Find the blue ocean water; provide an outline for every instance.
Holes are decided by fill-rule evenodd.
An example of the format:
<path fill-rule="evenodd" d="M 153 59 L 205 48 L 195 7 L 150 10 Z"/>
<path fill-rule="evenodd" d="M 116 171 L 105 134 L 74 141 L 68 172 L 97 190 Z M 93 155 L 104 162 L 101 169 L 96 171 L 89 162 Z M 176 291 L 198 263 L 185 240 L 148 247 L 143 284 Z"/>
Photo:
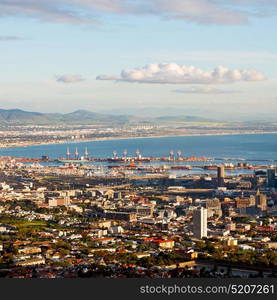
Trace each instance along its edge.
<path fill-rule="evenodd" d="M 117 151 L 118 155 L 122 157 L 122 152 L 127 148 L 129 156 L 134 156 L 138 148 L 143 156 L 151 156 L 155 157 L 168 156 L 172 149 L 175 153 L 180 150 L 183 156 L 203 156 L 213 158 L 233 158 L 237 159 L 242 158 L 249 160 L 277 160 L 277 134 L 250 134 L 252 135 L 198 136 L 172 137 L 150 138 L 110 140 L 96 141 L 77 143 L 43 145 L 15 148 L 10 148 L 0 149 L 0 156 L 28 157 L 33 158 L 39 158 L 43 155 L 47 155 L 53 159 L 60 157 L 65 157 L 67 145 L 73 155 L 76 146 L 81 156 L 84 151 L 87 146 L 90 157 L 111 157 L 113 151 Z"/>

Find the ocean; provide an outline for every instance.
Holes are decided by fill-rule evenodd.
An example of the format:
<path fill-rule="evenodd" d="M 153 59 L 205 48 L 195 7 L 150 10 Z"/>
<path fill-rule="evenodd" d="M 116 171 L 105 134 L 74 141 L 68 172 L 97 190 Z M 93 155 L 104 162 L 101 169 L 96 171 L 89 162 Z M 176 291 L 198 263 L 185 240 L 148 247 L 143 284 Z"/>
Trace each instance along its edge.
<path fill-rule="evenodd" d="M 0 149 L 0 156 L 28 157 L 33 158 L 39 158 L 43 155 L 47 155 L 53 159 L 60 157 L 65 157 L 67 147 L 69 147 L 72 156 L 77 146 L 80 155 L 83 155 L 86 146 L 90 157 L 111 157 L 113 151 L 116 151 L 120 157 L 125 149 L 128 151 L 128 155 L 133 156 L 138 148 L 143 156 L 150 156 L 157 157 L 168 156 L 170 151 L 181 151 L 183 156 L 204 156 L 210 158 L 228 158 L 252 160 L 256 161 L 269 160 L 277 160 L 277 134 L 250 134 L 248 135 L 232 135 L 200 136 L 168 137 L 107 140 L 85 142 L 41 145 L 34 146 Z"/>
<path fill-rule="evenodd" d="M 169 156 L 169 151 L 174 151 L 176 156 L 177 151 L 182 151 L 182 156 L 189 157 L 193 156 L 210 158 L 214 161 L 208 163 L 236 163 L 245 161 L 253 165 L 270 165 L 277 164 L 277 134 L 253 134 L 251 135 L 237 135 L 195 136 L 147 138 L 122 139 L 106 140 L 76 143 L 53 144 L 23 147 L 0 149 L 0 156 L 6 156 L 36 158 L 41 158 L 41 156 L 46 155 L 51 159 L 61 158 L 66 156 L 67 147 L 69 147 L 72 158 L 74 154 L 76 146 L 81 157 L 86 147 L 89 153 L 89 157 L 100 158 L 112 157 L 114 151 L 116 151 L 119 157 L 123 156 L 124 149 L 128 151 L 128 156 L 134 157 L 137 150 L 141 152 L 142 156 L 149 157 L 162 157 Z M 201 168 L 194 168 L 191 170 L 174 171 L 170 173 L 177 175 L 196 174 L 207 174 L 211 175 L 217 172 L 214 170 L 204 170 Z M 254 170 L 243 169 L 241 170 L 238 169 L 234 170 L 227 170 L 225 174 L 231 174 L 235 175 L 242 174 L 251 174 Z M 208 164 L 206 162 L 175 162 L 175 164 L 198 165 Z M 151 165 L 160 164 L 164 165 L 169 163 L 163 162 L 151 162 Z M 57 164 L 55 163 L 41 163 L 47 165 Z M 100 163 L 91 163 L 95 165 Z"/>

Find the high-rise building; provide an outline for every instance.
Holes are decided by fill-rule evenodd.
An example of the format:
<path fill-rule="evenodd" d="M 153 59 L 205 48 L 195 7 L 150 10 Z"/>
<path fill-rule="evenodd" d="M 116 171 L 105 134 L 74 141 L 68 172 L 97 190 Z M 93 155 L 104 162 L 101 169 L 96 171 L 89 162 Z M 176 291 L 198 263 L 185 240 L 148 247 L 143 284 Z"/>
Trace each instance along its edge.
<path fill-rule="evenodd" d="M 222 166 L 218 166 L 217 170 L 217 174 L 218 186 L 223 186 L 224 184 L 225 170 L 224 165 L 220 165 Z"/>
<path fill-rule="evenodd" d="M 195 238 L 202 239 L 203 237 L 207 237 L 207 209 L 203 208 L 204 207 L 199 207 L 193 211 L 193 233 Z"/>
<path fill-rule="evenodd" d="M 277 186 L 277 169 L 275 168 L 269 168 L 271 169 L 267 169 L 267 186 L 272 188 L 276 188 Z"/>
<path fill-rule="evenodd" d="M 206 201 L 206 205 L 208 217 L 210 217 L 216 215 L 220 217 L 222 216 L 221 203 L 219 199 L 215 198 L 213 199 L 209 199 Z"/>
<path fill-rule="evenodd" d="M 267 209 L 267 199 L 266 195 L 262 194 L 259 190 L 257 190 L 256 197 L 256 207 L 262 211 L 266 211 Z"/>

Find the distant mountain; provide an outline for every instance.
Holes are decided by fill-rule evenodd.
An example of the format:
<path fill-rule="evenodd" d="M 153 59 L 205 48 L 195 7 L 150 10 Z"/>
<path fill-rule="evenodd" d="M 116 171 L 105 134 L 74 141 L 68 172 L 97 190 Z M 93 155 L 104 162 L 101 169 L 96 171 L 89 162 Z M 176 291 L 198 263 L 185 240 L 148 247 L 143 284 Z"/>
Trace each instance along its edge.
<path fill-rule="evenodd" d="M 181 115 L 177 116 L 146 117 L 141 117 L 129 115 L 117 115 L 101 113 L 97 113 L 85 110 L 79 110 L 69 113 L 64 114 L 56 113 L 42 113 L 25 111 L 18 109 L 0 109 L 0 125 L 23 125 L 21 124 L 31 125 L 76 124 L 114 124 L 121 125 L 134 123 L 139 124 L 137 123 L 143 124 L 150 123 L 155 124 L 159 123 L 178 122 L 214 122 L 214 120 L 207 119 L 202 117 Z"/>
<path fill-rule="evenodd" d="M 44 114 L 36 112 L 29 112 L 18 109 L 9 109 L 11 110 L 0 109 L 0 122 L 1 124 L 10 123 L 26 123 L 24 122 L 31 123 L 36 123 L 47 122 L 48 120 L 47 116 Z"/>
<path fill-rule="evenodd" d="M 101 122 L 116 122 L 127 123 L 131 121 L 132 117 L 133 116 L 123 115 L 119 115 L 103 114 L 92 112 L 85 110 L 78 110 L 72 113 L 64 114 L 62 119 L 66 122 L 74 122 L 81 121 L 86 122 L 90 121 Z"/>
<path fill-rule="evenodd" d="M 88 111 L 84 110 L 78 110 L 74 112 L 65 114 L 53 113 L 42 113 L 25 111 L 18 109 L 10 109 L 8 110 L 4 109 L 0 109 L 0 124 L 19 124 L 17 125 L 26 124 L 64 124 L 87 124 L 110 123 L 124 124 L 131 122 L 140 120 L 135 117 L 130 116 L 126 115 L 117 115 L 101 114 Z"/>

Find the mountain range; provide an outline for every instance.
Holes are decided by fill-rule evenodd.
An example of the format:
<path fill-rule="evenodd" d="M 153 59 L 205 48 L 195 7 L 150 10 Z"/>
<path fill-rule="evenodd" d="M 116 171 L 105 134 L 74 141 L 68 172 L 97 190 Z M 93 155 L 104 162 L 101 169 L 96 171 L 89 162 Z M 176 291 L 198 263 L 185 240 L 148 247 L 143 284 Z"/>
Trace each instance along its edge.
<path fill-rule="evenodd" d="M 182 115 L 178 116 L 172 116 L 148 117 L 144 117 L 129 115 L 117 115 L 101 113 L 97 113 L 85 110 L 79 110 L 69 113 L 64 114 L 58 113 L 43 113 L 26 111 L 18 109 L 0 109 L 0 125 L 33 125 L 78 124 L 119 124 L 117 125 L 156 123 L 181 122 L 214 122 L 214 120 L 208 119 L 202 117 L 192 116 L 186 116 Z"/>
<path fill-rule="evenodd" d="M 0 109 L 0 124 L 12 124 L 16 125 L 27 124 L 39 124 L 43 125 L 52 124 L 77 124 L 108 123 L 127 123 L 130 121 L 128 115 L 116 116 L 105 114 L 100 114 L 84 110 L 78 110 L 71 113 L 62 114 L 60 113 L 47 113 L 31 112 L 18 109 Z"/>

